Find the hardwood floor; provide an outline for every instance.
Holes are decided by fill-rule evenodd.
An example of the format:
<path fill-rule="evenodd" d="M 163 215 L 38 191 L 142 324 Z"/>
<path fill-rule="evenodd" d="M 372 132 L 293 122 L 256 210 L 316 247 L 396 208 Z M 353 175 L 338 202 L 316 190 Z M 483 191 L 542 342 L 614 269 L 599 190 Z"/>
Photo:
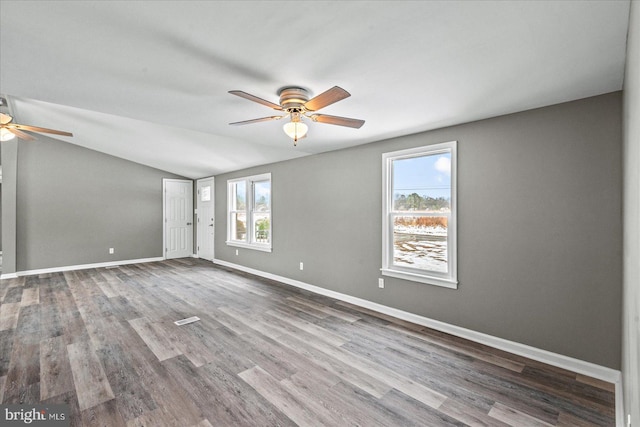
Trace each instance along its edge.
<path fill-rule="evenodd" d="M 483 426 L 615 426 L 613 385 L 503 352 L 338 301 L 192 259 L 178 260 L 23 277 L 0 281 L 0 403 L 68 403 L 72 426 L 338 426 Z M 179 327 L 172 322 L 197 315 L 202 320 Z"/>

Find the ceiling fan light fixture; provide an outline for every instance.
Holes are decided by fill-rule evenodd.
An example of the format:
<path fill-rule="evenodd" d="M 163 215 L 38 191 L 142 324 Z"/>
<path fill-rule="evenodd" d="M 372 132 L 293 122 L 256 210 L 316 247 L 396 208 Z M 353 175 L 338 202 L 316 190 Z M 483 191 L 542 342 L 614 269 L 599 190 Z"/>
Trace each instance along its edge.
<path fill-rule="evenodd" d="M 4 142 L 7 141 L 14 139 L 16 135 L 11 132 L 7 129 L 3 127 L 4 128 L 0 128 L 0 141 Z"/>
<path fill-rule="evenodd" d="M 308 126 L 301 121 L 303 117 L 321 123 L 355 128 L 359 128 L 364 124 L 364 120 L 321 114 L 308 114 L 351 96 L 346 90 L 336 86 L 310 99 L 307 89 L 295 86 L 282 88 L 279 92 L 280 104 L 276 104 L 258 97 L 239 90 L 233 90 L 229 93 L 266 106 L 285 113 L 285 115 L 265 117 L 256 119 L 230 123 L 230 125 L 242 125 L 272 120 L 278 120 L 285 117 L 290 117 L 290 121 L 283 126 L 284 132 L 295 141 L 293 146 L 297 145 L 297 141 L 307 136 Z"/>
<path fill-rule="evenodd" d="M 294 145 L 296 145 L 297 141 L 307 136 L 308 127 L 306 124 L 299 121 L 292 121 L 284 124 L 283 129 L 288 136 L 294 140 Z"/>

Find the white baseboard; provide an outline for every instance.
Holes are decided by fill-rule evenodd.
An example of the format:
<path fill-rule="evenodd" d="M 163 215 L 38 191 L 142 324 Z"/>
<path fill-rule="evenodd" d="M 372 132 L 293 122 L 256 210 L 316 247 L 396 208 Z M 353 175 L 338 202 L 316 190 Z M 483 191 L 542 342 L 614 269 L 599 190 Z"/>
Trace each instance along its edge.
<path fill-rule="evenodd" d="M 475 331 L 418 315 L 391 307 L 316 286 L 292 279 L 254 269 L 214 258 L 214 263 L 280 282 L 362 307 L 430 328 L 511 353 L 574 372 L 580 374 L 599 379 L 616 385 L 616 412 L 622 411 L 621 402 L 622 393 L 621 384 L 621 372 L 617 370 L 548 351 Z"/>
<path fill-rule="evenodd" d="M 107 262 L 69 266 L 55 267 L 42 269 L 21 271 L 15 273 L 3 274 L 0 279 L 16 278 L 21 276 L 25 276 L 50 273 L 97 268 L 108 267 L 132 264 L 144 263 L 162 261 L 164 257 L 157 257 L 153 258 L 146 258 L 142 259 L 126 260 Z"/>

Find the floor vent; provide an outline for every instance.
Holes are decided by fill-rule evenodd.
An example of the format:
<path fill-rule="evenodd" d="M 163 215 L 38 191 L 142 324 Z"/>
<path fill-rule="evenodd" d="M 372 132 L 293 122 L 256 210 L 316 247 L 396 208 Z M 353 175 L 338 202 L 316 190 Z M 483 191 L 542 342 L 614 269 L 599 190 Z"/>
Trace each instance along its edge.
<path fill-rule="evenodd" d="M 173 322 L 177 325 L 180 326 L 198 321 L 201 319 L 196 316 L 195 316 L 180 320 Z"/>

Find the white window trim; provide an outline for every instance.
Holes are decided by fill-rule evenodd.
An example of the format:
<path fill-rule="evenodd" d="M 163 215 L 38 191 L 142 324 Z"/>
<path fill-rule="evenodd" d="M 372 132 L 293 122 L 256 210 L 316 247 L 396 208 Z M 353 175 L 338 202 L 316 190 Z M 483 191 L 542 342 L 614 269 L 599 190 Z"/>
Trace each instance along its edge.
<path fill-rule="evenodd" d="M 253 226 L 253 205 L 254 201 L 253 188 L 253 183 L 261 181 L 269 181 L 271 185 L 271 173 L 262 174 L 232 179 L 227 181 L 227 234 L 226 245 L 267 252 L 272 252 L 272 225 L 273 221 L 272 214 L 272 191 L 270 195 L 270 208 L 269 212 L 270 216 L 269 227 L 269 243 L 262 243 L 252 242 L 254 233 L 252 228 Z M 232 203 L 232 193 L 230 190 L 231 185 L 238 182 L 246 182 L 246 200 L 245 204 L 246 208 L 247 228 L 247 241 L 231 240 L 232 229 L 230 216 Z"/>
<path fill-rule="evenodd" d="M 448 288 L 457 289 L 458 282 L 457 277 L 457 180 L 456 176 L 457 166 L 457 158 L 456 151 L 457 141 L 447 142 L 386 153 L 382 155 L 383 186 L 382 197 L 383 213 L 382 246 L 382 263 L 381 274 L 387 276 L 444 287 Z M 393 224 L 390 220 L 392 208 L 393 185 L 392 180 L 392 162 L 399 159 L 450 152 L 451 156 L 451 211 L 448 226 L 448 240 L 447 244 L 449 273 L 443 273 L 402 267 L 393 265 L 392 259 L 393 255 Z"/>

